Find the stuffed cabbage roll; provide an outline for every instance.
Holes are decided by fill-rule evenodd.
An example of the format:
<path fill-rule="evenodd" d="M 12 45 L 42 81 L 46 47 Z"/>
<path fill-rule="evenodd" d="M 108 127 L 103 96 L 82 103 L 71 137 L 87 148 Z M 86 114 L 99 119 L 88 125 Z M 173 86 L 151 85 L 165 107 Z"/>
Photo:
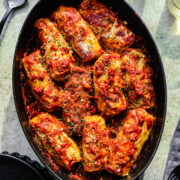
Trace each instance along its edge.
<path fill-rule="evenodd" d="M 152 130 L 155 119 L 155 117 L 154 117 L 148 113 L 142 108 L 138 108 L 138 109 L 131 110 L 127 112 L 127 115 L 123 121 L 123 124 L 118 133 L 116 138 L 112 142 L 110 145 L 110 157 L 108 161 L 108 164 L 106 168 L 109 172 L 114 173 L 121 176 L 124 176 L 128 174 L 131 168 L 134 164 L 141 152 L 143 146 L 148 139 L 151 131 Z"/>
<path fill-rule="evenodd" d="M 122 89 L 124 86 L 123 78 L 123 74 L 122 63 L 119 54 L 118 54 L 114 52 L 106 52 L 95 62 L 94 69 L 94 78 L 93 76 L 94 82 L 95 93 L 96 99 L 97 109 L 107 116 L 113 116 L 120 113 L 122 111 L 126 109 L 126 101 Z"/>
<path fill-rule="evenodd" d="M 80 13 L 83 17 L 89 24 L 92 28 L 94 32 L 104 44 L 104 46 L 112 50 L 121 51 L 125 49 L 131 45 L 134 41 L 135 40 L 135 36 L 132 31 L 128 29 L 118 17 L 117 13 L 112 12 L 112 10 L 105 5 L 100 2 L 96 0 L 82 0 L 84 1 L 80 4 L 79 11 Z"/>
<path fill-rule="evenodd" d="M 46 64 L 48 65 L 50 72 L 52 78 L 57 81 L 64 81 L 66 73 L 70 71 L 71 67 L 74 62 L 74 58 L 73 58 L 71 50 L 68 44 L 63 37 L 59 31 L 57 27 L 56 23 L 53 22 L 46 18 L 39 18 L 35 23 L 35 27 L 38 31 L 39 33 L 39 37 L 43 45 L 44 46 L 42 46 L 45 52 L 44 56 L 45 58 Z"/>
<path fill-rule="evenodd" d="M 84 170 L 89 172 L 98 171 L 104 169 L 105 169 L 109 155 L 109 135 L 108 131 L 106 127 L 105 121 L 102 116 L 94 115 L 92 116 L 86 116 L 84 119 L 83 137 L 82 141 L 83 157 L 84 158 L 83 160 Z"/>
<path fill-rule="evenodd" d="M 43 145 L 44 147 L 47 151 L 58 164 L 69 170 L 70 170 L 72 165 L 77 162 L 81 161 L 81 156 L 80 151 L 78 147 L 74 141 L 69 137 L 65 131 L 64 124 L 60 121 L 54 116 L 47 113 L 41 113 L 38 115 L 30 120 L 30 125 L 35 134 L 35 135 L 41 144 L 38 145 Z"/>
<path fill-rule="evenodd" d="M 125 82 L 126 99 L 128 104 L 129 109 L 133 108 L 137 108 L 141 107 L 148 108 L 153 108 L 155 105 L 155 97 L 153 85 L 152 80 L 152 70 L 150 66 L 149 65 L 149 61 L 145 54 L 139 49 L 128 49 L 128 50 L 123 53 L 122 52 L 121 58 L 123 62 L 123 65 L 125 74 L 123 78 Z"/>
<path fill-rule="evenodd" d="M 74 51 L 82 58 L 83 62 L 87 62 L 89 61 L 96 60 L 102 53 L 102 49 L 96 37 L 90 28 L 87 24 L 85 20 L 84 20 L 76 9 L 71 7 L 65 7 L 61 5 L 56 12 L 53 13 L 53 17 L 58 24 L 61 31 L 65 36 L 67 41 L 70 43 Z"/>
<path fill-rule="evenodd" d="M 62 109 L 61 108 L 61 92 L 56 86 L 50 77 L 50 76 L 47 71 L 45 65 L 44 67 L 42 57 L 39 50 L 36 51 L 29 55 L 24 57 L 22 61 L 24 67 L 28 78 L 28 82 L 31 87 L 31 89 L 36 99 L 40 104 L 41 108 L 49 112 Z"/>

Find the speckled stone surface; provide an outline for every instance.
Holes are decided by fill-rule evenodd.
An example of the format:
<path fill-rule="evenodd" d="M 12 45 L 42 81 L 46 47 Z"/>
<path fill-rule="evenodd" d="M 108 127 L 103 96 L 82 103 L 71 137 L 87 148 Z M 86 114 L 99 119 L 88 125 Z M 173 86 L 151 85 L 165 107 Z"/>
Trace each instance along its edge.
<path fill-rule="evenodd" d="M 166 122 L 161 142 L 154 158 L 150 165 L 145 172 L 143 180 L 162 180 L 169 149 L 170 142 L 180 115 L 180 23 L 178 31 L 178 24 L 175 18 L 168 12 L 166 0 L 126 0 L 137 12 L 142 18 L 154 37 L 160 52 L 163 62 L 165 70 L 168 89 L 168 100 Z M 15 11 L 11 16 L 11 21 L 5 29 L 6 33 L 0 45 L 0 151 L 18 152 L 30 156 L 31 158 L 39 161 L 37 157 L 32 150 L 25 137 L 19 123 L 14 104 L 12 92 L 12 65 L 14 52 L 17 38 L 25 18 L 37 0 L 29 0 L 29 2 L 22 8 Z M 6 5 L 5 0 L 0 0 L 0 19 L 5 12 Z"/>

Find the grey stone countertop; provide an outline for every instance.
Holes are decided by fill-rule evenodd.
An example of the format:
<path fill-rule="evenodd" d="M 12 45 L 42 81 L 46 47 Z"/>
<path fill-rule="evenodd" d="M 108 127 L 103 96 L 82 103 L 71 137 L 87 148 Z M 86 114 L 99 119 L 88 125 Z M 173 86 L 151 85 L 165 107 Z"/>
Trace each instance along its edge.
<path fill-rule="evenodd" d="M 180 115 L 180 23 L 178 24 L 177 20 L 169 13 L 166 0 L 126 0 L 137 12 L 142 18 L 149 29 L 155 40 L 162 58 L 166 76 L 168 92 L 168 96 L 167 113 L 165 127 L 159 147 L 153 160 L 145 172 L 143 180 L 162 180 L 164 171 L 169 150 L 170 142 Z M 6 32 L 0 46 L 0 151 L 18 152 L 21 154 L 30 156 L 33 159 L 39 161 L 39 160 L 31 148 L 24 135 L 21 127 L 19 123 L 14 104 L 12 92 L 12 66 L 15 47 L 20 30 L 25 19 L 28 13 L 36 2 L 38 0 L 31 0 L 22 8 L 14 11 L 11 16 L 11 20 L 5 28 Z M 5 0 L 0 0 L 0 19 L 5 12 L 6 5 Z"/>

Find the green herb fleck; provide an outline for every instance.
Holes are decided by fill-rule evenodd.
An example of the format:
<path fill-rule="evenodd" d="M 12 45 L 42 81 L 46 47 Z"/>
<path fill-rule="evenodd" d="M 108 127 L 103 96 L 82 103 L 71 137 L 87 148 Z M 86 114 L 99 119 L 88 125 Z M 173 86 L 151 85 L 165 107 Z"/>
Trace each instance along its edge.
<path fill-rule="evenodd" d="M 71 122 L 70 127 L 74 127 L 75 126 L 74 122 Z"/>
<path fill-rule="evenodd" d="M 108 21 L 114 23 L 114 20 L 112 18 L 108 18 Z"/>
<path fill-rule="evenodd" d="M 101 27 L 101 31 L 104 31 L 104 27 Z"/>
<path fill-rule="evenodd" d="M 127 91 L 128 90 L 128 86 L 124 87 L 124 90 Z"/>
<path fill-rule="evenodd" d="M 58 121 L 62 121 L 62 119 L 60 118 L 58 118 Z"/>
<path fill-rule="evenodd" d="M 89 4 L 87 5 L 89 9 L 92 7 L 91 4 Z"/>
<path fill-rule="evenodd" d="M 42 60 L 41 57 L 40 59 L 39 57 L 38 60 L 41 64 Z"/>
<path fill-rule="evenodd" d="M 130 95 L 126 92 L 124 92 L 124 95 L 127 99 L 129 96 Z"/>

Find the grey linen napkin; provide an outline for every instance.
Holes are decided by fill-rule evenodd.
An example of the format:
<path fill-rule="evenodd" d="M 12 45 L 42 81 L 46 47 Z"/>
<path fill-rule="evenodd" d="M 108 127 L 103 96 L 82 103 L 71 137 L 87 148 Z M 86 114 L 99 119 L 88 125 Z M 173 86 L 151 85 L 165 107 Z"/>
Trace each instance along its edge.
<path fill-rule="evenodd" d="M 163 180 L 167 180 L 167 179 L 169 176 L 171 172 L 176 166 L 180 165 L 180 118 L 178 123 L 172 139 L 171 142 L 170 149 L 167 162 L 166 165 L 165 171 L 164 174 Z"/>

